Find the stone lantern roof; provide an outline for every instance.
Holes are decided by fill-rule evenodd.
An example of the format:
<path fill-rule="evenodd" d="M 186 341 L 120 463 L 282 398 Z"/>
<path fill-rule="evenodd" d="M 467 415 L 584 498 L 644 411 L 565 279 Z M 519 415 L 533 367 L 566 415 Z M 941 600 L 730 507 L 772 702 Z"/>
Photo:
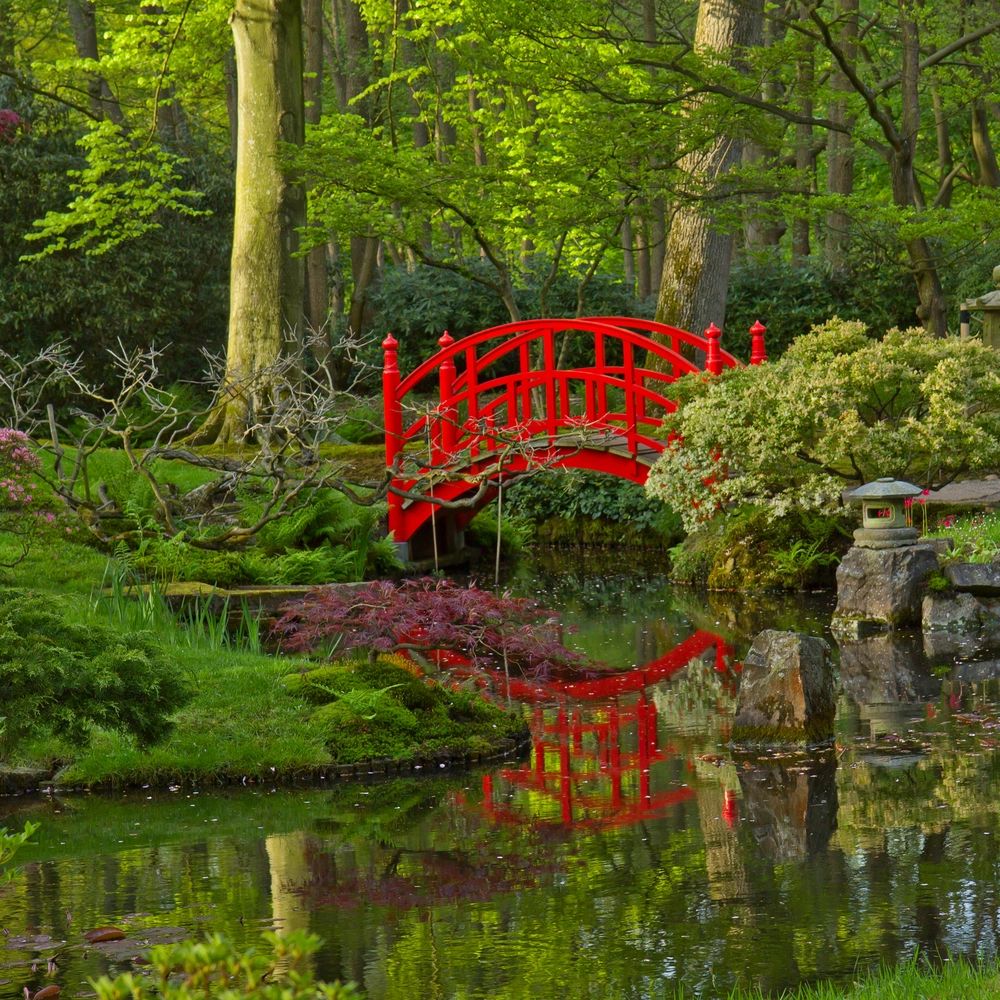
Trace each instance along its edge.
<path fill-rule="evenodd" d="M 848 494 L 850 500 L 883 500 L 904 499 L 918 496 L 923 493 L 922 488 L 906 481 L 895 480 L 890 477 L 882 477 L 873 482 L 862 485 Z"/>

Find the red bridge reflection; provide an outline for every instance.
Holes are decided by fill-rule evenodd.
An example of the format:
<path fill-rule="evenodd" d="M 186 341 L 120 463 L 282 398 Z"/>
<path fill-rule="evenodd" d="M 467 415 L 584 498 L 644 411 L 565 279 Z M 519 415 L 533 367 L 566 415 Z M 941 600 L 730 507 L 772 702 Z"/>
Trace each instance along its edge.
<path fill-rule="evenodd" d="M 713 669 L 722 676 L 724 685 L 731 690 L 741 666 L 732 660 L 733 649 L 718 635 L 700 630 L 660 657 L 630 671 L 582 680 L 527 681 L 491 672 L 490 679 L 497 693 L 535 705 L 531 725 L 533 746 L 529 764 L 483 776 L 483 810 L 495 823 L 540 826 L 551 825 L 587 829 L 617 827 L 653 817 L 694 796 L 687 784 L 658 791 L 652 785 L 652 766 L 677 754 L 672 745 L 659 743 L 657 708 L 650 696 L 650 687 L 669 678 L 710 651 L 714 652 Z"/>

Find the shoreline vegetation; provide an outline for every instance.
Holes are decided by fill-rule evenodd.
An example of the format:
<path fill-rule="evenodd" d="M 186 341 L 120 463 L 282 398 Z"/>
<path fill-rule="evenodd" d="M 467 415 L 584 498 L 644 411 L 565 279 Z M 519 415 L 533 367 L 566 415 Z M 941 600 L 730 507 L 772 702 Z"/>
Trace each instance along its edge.
<path fill-rule="evenodd" d="M 73 745 L 54 732 L 27 738 L 7 759 L 13 769 L 28 768 L 48 774 L 59 789 L 207 783 L 293 782 L 373 774 L 416 773 L 508 755 L 523 747 L 528 733 L 523 721 L 484 701 L 476 719 L 468 718 L 467 703 L 477 696 L 436 685 L 426 687 L 426 697 L 416 713 L 391 702 L 394 718 L 377 719 L 370 740 L 333 752 L 315 716 L 324 709 L 295 691 L 286 678 L 318 667 L 315 660 L 264 653 L 258 643 L 226 644 L 217 633 L 217 618 L 205 621 L 199 630 L 181 626 L 169 614 L 149 615 L 151 603 L 128 602 L 124 619 L 122 605 L 99 597 L 108 559 L 93 549 L 70 540 L 48 540 L 34 548 L 18 566 L 0 570 L 0 588 L 38 595 L 61 614 L 68 627 L 113 625 L 124 631 L 149 631 L 191 684 L 192 698 L 174 715 L 172 731 L 160 742 L 144 748 L 128 735 L 99 727 L 85 746 Z M 369 678 L 344 671 L 356 698 L 375 698 L 407 679 L 423 690 L 425 686 L 393 664 L 385 664 Z"/>

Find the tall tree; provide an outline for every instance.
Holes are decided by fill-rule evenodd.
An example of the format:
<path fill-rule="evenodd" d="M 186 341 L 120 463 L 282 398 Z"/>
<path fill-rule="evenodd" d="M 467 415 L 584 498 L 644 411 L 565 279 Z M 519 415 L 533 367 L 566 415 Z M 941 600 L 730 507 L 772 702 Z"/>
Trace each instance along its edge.
<path fill-rule="evenodd" d="M 201 438 L 222 441 L 242 440 L 252 422 L 255 408 L 272 406 L 266 387 L 251 381 L 256 373 L 273 365 L 283 351 L 286 340 L 303 336 L 304 260 L 298 255 L 299 231 L 307 222 L 304 189 L 281 165 L 281 144 L 302 145 L 304 138 L 304 110 L 301 0 L 238 0 L 230 18 L 236 54 L 238 103 L 238 133 L 235 188 L 236 196 L 230 287 L 230 312 L 226 359 L 226 381 L 231 391 L 224 392 L 212 420 L 202 429 Z"/>
<path fill-rule="evenodd" d="M 656 309 L 656 320 L 687 329 L 701 330 L 713 322 L 720 326 L 724 324 L 726 300 L 734 242 L 733 232 L 721 230 L 710 207 L 711 201 L 722 194 L 728 173 L 741 157 L 742 146 L 739 134 L 721 132 L 702 146 L 691 150 L 681 161 L 680 169 L 684 177 L 683 198 L 671 222 Z M 736 68 L 745 61 L 747 49 L 759 41 L 762 7 L 753 0 L 701 0 L 694 38 L 694 52 L 713 67 Z"/>

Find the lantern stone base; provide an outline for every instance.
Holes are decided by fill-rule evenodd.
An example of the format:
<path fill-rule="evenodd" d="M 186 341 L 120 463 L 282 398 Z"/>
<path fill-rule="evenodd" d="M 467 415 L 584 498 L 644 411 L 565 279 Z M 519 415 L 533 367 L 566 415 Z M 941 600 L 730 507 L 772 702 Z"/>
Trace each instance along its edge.
<path fill-rule="evenodd" d="M 855 545 L 862 548 L 879 549 L 886 549 L 912 545 L 916 543 L 919 537 L 917 529 L 910 527 L 898 527 L 896 528 L 860 528 L 855 530 L 853 534 Z"/>
<path fill-rule="evenodd" d="M 834 627 L 844 620 L 861 620 L 880 623 L 886 627 L 919 626 L 921 622 L 921 602 L 924 595 L 927 577 L 939 567 L 937 552 L 929 545 L 911 545 L 880 548 L 854 546 L 848 551 L 837 569 L 837 604 L 834 616 Z"/>

